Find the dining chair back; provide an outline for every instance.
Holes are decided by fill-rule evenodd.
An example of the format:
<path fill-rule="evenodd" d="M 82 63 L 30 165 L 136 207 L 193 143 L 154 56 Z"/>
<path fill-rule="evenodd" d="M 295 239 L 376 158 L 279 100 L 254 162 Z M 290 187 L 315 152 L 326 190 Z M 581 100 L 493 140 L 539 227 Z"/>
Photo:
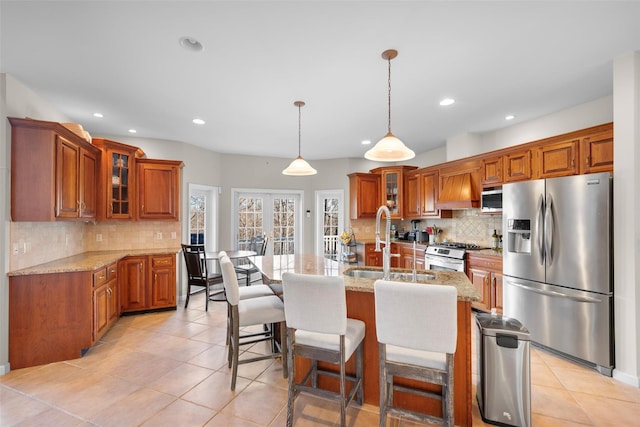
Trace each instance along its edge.
<path fill-rule="evenodd" d="M 208 311 L 208 304 L 210 300 L 217 301 L 224 301 L 224 288 L 221 286 L 214 290 L 212 289 L 215 285 L 223 283 L 222 275 L 219 273 L 210 274 L 207 265 L 204 245 L 193 245 L 181 244 L 187 272 L 187 287 L 185 301 L 185 308 L 188 307 L 190 296 L 198 293 L 205 292 L 206 294 L 205 310 Z"/>
<path fill-rule="evenodd" d="M 362 382 L 363 374 L 363 343 L 365 332 L 365 323 L 359 320 L 347 318 L 346 297 L 343 276 L 325 276 L 309 275 L 285 272 L 282 276 L 283 295 L 287 328 L 288 366 L 289 370 L 287 416 L 287 427 L 293 426 L 294 406 L 295 400 L 300 391 L 310 392 L 338 401 L 340 405 L 340 422 L 342 427 L 346 426 L 346 408 L 356 395 L 357 403 L 362 404 L 363 394 Z M 318 375 L 324 375 L 339 379 L 339 392 L 335 393 L 328 390 L 318 388 Z M 311 366 L 300 382 L 296 382 L 296 360 L 298 356 L 312 360 Z M 356 352 L 356 363 L 355 376 L 346 373 L 346 363 Z M 338 365 L 339 374 L 318 367 L 318 360 Z M 345 391 L 347 379 L 353 384 L 349 392 Z"/>
<path fill-rule="evenodd" d="M 407 416 L 429 423 L 434 423 L 454 426 L 453 398 L 454 378 L 454 356 L 457 340 L 457 289 L 452 286 L 377 280 L 374 285 L 375 310 L 377 339 L 379 344 L 380 390 L 380 427 L 386 426 L 387 413 Z M 442 417 L 434 416 L 393 406 L 393 390 L 399 390 L 441 401 Z M 394 376 L 440 385 L 443 393 L 428 392 L 415 387 L 401 386 L 394 383 Z"/>

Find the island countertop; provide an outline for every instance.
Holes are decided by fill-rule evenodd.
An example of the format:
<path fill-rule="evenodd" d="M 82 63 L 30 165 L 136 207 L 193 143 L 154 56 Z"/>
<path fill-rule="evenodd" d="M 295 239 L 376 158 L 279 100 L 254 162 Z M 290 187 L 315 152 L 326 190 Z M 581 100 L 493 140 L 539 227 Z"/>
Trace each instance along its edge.
<path fill-rule="evenodd" d="M 344 276 L 345 290 L 373 293 L 375 280 L 370 278 L 358 278 L 343 274 L 354 268 L 364 270 L 381 271 L 380 267 L 355 266 L 351 264 L 342 264 L 329 259 L 313 255 L 276 255 L 272 256 L 256 256 L 253 261 L 270 283 L 281 283 L 282 273 L 287 272 L 332 276 Z M 459 301 L 479 301 L 480 295 L 464 273 L 433 270 L 417 270 L 417 273 L 429 273 L 435 275 L 435 280 L 419 280 L 418 283 L 449 285 L 457 287 Z M 397 271 L 410 272 L 411 270 L 392 268 L 391 271 Z"/>

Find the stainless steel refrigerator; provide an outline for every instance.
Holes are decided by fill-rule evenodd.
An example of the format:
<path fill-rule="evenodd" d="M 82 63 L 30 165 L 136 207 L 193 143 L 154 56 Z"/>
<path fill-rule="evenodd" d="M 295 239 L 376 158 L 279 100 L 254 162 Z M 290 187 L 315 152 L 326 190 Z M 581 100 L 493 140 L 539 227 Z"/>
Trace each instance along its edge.
<path fill-rule="evenodd" d="M 612 177 L 608 172 L 507 184 L 503 186 L 503 313 L 520 321 L 529 330 L 532 341 L 595 368 L 601 373 L 611 376 L 614 365 L 613 319 L 612 193 Z"/>

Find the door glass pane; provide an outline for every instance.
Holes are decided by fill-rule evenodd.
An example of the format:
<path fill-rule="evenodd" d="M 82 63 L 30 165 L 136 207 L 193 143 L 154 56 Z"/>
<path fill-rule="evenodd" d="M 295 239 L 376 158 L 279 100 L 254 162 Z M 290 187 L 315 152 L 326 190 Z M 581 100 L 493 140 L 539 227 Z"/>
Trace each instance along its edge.
<path fill-rule="evenodd" d="M 337 259 L 337 249 L 338 236 L 340 233 L 338 229 L 338 199 L 334 198 L 325 198 L 323 205 L 323 254 L 325 258 Z"/>
<path fill-rule="evenodd" d="M 206 197 L 203 195 L 190 195 L 189 230 L 190 244 L 204 244 L 205 240 L 205 215 Z"/>
<path fill-rule="evenodd" d="M 278 197 L 273 199 L 273 241 L 274 255 L 289 254 L 295 254 L 295 200 L 288 198 Z"/>
<path fill-rule="evenodd" d="M 262 224 L 263 210 L 262 211 L 263 201 L 261 197 L 243 197 L 241 196 L 238 201 L 238 238 L 237 247 L 241 250 L 249 250 L 251 247 L 251 239 L 257 236 L 262 236 L 263 234 Z"/>

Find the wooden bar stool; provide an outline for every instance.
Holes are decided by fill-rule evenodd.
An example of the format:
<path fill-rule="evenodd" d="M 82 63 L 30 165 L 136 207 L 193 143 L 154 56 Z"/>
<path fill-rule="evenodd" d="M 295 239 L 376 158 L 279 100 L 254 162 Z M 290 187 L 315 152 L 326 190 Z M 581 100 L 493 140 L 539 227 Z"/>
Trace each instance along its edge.
<path fill-rule="evenodd" d="M 380 427 L 386 426 L 387 413 L 392 413 L 431 423 L 443 424 L 449 426 L 454 426 L 454 357 L 457 339 L 457 290 L 454 286 L 424 284 L 377 280 L 374 285 L 377 339 L 379 344 L 380 388 Z M 442 418 L 404 409 L 393 407 L 393 390 L 413 393 L 442 401 Z M 394 384 L 395 376 L 436 384 L 442 386 L 442 395 Z"/>

